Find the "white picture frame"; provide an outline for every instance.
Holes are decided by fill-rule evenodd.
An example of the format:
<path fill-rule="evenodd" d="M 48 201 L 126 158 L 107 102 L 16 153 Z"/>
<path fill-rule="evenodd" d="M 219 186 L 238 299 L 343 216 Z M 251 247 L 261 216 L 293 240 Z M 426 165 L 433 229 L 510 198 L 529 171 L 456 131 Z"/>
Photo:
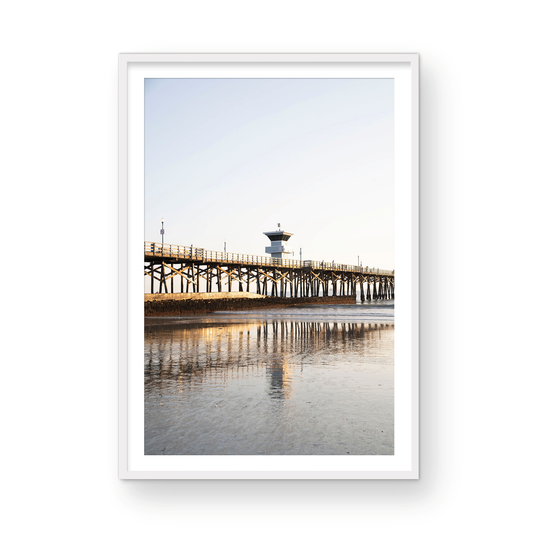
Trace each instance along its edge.
<path fill-rule="evenodd" d="M 119 61 L 119 309 L 119 479 L 419 479 L 419 404 L 418 301 L 419 279 L 418 263 L 419 103 L 419 58 L 416 54 L 119 54 Z M 328 77 L 330 72 L 336 76 L 375 77 L 391 76 L 395 78 L 395 241 L 396 272 L 399 280 L 396 288 L 395 353 L 399 354 L 399 363 L 395 368 L 395 455 L 385 457 L 350 456 L 300 457 L 288 456 L 232 457 L 202 456 L 175 458 L 159 457 L 152 462 L 144 460 L 139 436 L 143 413 L 137 392 L 144 376 L 139 371 L 138 353 L 142 353 L 143 326 L 142 317 L 143 294 L 138 292 L 137 269 L 142 261 L 140 237 L 143 224 L 142 200 L 143 180 L 142 80 L 146 77 L 161 76 L 191 77 L 191 73 L 203 77 L 299 77 L 309 76 Z"/>

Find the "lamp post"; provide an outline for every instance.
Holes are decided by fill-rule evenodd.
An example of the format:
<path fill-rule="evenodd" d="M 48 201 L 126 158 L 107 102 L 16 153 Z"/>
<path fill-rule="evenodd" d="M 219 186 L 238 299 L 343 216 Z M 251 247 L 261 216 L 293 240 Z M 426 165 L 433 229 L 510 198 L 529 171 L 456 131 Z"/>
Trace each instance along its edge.
<path fill-rule="evenodd" d="M 162 226 L 160 231 L 162 240 L 162 247 L 164 244 L 164 220 L 162 217 L 161 222 Z"/>
<path fill-rule="evenodd" d="M 300 261 L 302 261 L 302 247 L 300 247 Z"/>
<path fill-rule="evenodd" d="M 226 241 L 224 241 L 224 253 L 226 253 Z"/>

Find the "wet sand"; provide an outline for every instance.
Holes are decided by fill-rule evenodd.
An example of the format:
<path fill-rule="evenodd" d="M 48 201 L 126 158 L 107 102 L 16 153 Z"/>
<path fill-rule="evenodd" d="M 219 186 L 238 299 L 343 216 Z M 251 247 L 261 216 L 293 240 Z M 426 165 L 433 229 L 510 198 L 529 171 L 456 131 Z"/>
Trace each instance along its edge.
<path fill-rule="evenodd" d="M 145 454 L 150 455 L 346 455 L 390 455 L 394 453 L 394 329 L 392 304 L 356 305 L 312 306 L 290 307 L 276 311 L 260 310 L 179 317 L 147 318 L 145 329 Z"/>

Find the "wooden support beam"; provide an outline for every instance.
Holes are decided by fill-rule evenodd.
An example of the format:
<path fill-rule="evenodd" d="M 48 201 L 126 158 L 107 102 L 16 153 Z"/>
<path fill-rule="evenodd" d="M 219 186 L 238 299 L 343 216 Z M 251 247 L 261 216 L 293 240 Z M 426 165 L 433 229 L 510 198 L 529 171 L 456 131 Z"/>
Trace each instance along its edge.
<path fill-rule="evenodd" d="M 200 264 L 197 264 L 197 268 L 196 285 L 196 292 L 198 293 L 200 289 Z"/>
<path fill-rule="evenodd" d="M 209 261 L 202 263 L 202 256 L 197 254 L 193 257 L 188 256 L 180 263 L 175 263 L 174 255 L 166 254 L 165 258 L 169 263 L 165 263 L 162 256 L 155 262 L 147 257 L 144 267 L 144 274 L 150 277 L 150 291 L 154 294 L 157 282 L 161 293 L 175 293 L 174 277 L 179 276 L 182 292 L 192 292 L 197 293 L 201 290 L 209 293 L 214 290 L 213 281 L 217 283 L 219 292 L 223 291 L 224 281 L 228 284 L 228 292 L 233 292 L 233 282 L 238 282 L 238 292 L 254 290 L 259 294 L 288 298 L 308 297 L 340 296 L 356 296 L 359 289 L 361 301 L 376 299 L 394 299 L 394 275 L 352 271 L 338 268 L 313 270 L 308 268 L 297 268 L 261 263 L 255 265 L 245 257 L 233 262 L 229 259 L 220 264 Z"/>
<path fill-rule="evenodd" d="M 268 289 L 267 285 L 269 276 L 263 273 L 263 295 L 266 296 L 267 294 L 267 289 Z"/>
<path fill-rule="evenodd" d="M 161 273 L 163 284 L 165 289 L 165 293 L 168 293 L 167 282 L 166 278 L 165 277 L 165 264 L 163 263 L 161 267 Z M 160 293 L 162 292 L 161 289 L 161 283 L 160 286 Z"/>
<path fill-rule="evenodd" d="M 264 276 L 271 280 L 273 282 L 275 282 L 275 279 L 267 274 L 267 273 L 262 270 L 258 270 L 259 273 Z"/>
<path fill-rule="evenodd" d="M 171 270 L 172 274 L 166 274 L 165 277 L 167 280 L 171 279 L 176 276 L 179 275 L 186 278 L 187 279 L 192 283 L 196 283 L 193 279 L 189 278 L 188 274 L 184 274 L 184 270 L 189 270 L 189 267 L 187 267 L 180 269 L 179 270 L 174 268 L 174 267 L 163 262 L 161 268 L 165 267 Z"/>
<path fill-rule="evenodd" d="M 293 295 L 294 288 L 293 283 L 294 283 L 293 278 L 293 270 L 291 270 L 290 273 L 289 277 L 290 281 L 290 296 L 292 299 Z"/>

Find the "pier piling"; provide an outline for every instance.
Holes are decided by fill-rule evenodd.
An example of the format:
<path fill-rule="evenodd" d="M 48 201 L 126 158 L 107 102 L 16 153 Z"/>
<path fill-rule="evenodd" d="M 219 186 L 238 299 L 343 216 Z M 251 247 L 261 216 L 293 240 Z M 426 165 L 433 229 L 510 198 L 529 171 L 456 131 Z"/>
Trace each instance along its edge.
<path fill-rule="evenodd" d="M 150 243 L 145 243 L 145 275 L 150 276 L 150 291 L 153 295 L 158 281 L 159 293 L 168 293 L 233 292 L 233 282 L 237 282 L 238 292 L 254 292 L 260 295 L 285 298 L 294 298 L 338 296 L 344 297 L 351 296 L 355 299 L 358 284 L 361 302 L 373 300 L 394 298 L 395 277 L 394 272 L 381 269 L 371 269 L 358 266 L 312 261 L 299 261 L 269 257 L 206 251 L 198 248 Z M 177 275 L 180 280 L 179 284 L 173 281 Z"/>

